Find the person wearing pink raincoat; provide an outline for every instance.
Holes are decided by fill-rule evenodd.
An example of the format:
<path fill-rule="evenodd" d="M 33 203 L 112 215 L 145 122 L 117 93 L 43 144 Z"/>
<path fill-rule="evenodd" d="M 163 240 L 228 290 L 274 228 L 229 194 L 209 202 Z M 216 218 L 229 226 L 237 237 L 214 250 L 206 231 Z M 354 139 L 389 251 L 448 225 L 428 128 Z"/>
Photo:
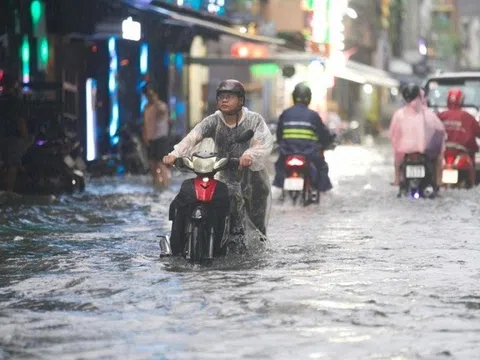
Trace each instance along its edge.
<path fill-rule="evenodd" d="M 443 154 L 445 150 L 446 132 L 443 124 L 436 114 L 427 108 L 423 89 L 414 84 L 408 84 L 402 91 L 402 95 L 407 104 L 395 112 L 392 118 L 389 131 L 389 135 L 394 152 L 395 178 L 393 185 L 398 185 L 401 181 L 400 167 L 404 158 L 405 154 L 417 152 L 426 154 L 436 163 L 436 177 L 437 185 L 440 185 L 441 181 L 443 158 Z"/>

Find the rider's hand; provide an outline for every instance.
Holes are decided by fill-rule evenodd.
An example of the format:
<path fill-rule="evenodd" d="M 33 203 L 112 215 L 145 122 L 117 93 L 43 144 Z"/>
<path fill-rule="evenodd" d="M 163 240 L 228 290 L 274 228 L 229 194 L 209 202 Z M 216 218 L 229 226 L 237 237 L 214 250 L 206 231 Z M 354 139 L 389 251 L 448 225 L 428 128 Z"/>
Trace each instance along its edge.
<path fill-rule="evenodd" d="M 163 158 L 163 163 L 167 165 L 172 166 L 174 163 L 176 159 L 177 158 L 173 155 L 168 155 Z"/>
<path fill-rule="evenodd" d="M 253 158 L 249 155 L 244 155 L 240 157 L 239 162 L 239 166 L 245 168 L 249 167 L 251 166 L 253 162 Z"/>

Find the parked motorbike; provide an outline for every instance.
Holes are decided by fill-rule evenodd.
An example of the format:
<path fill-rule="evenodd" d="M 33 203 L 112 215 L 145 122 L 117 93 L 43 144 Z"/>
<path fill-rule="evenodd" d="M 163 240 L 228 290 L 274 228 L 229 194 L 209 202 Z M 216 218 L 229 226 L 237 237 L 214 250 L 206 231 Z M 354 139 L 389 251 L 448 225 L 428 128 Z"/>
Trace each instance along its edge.
<path fill-rule="evenodd" d="M 23 158 L 21 171 L 18 172 L 15 190 L 17 193 L 28 194 L 56 194 L 82 192 L 85 190 L 85 176 L 84 172 L 86 167 L 82 157 L 83 150 L 80 143 L 72 133 L 67 136 L 59 139 L 50 139 L 40 133 L 36 137 L 33 144 L 28 148 Z"/>
<path fill-rule="evenodd" d="M 138 133 L 137 128 L 134 123 L 126 123 L 118 130 L 119 142 L 119 150 L 120 158 L 126 172 L 131 174 L 142 175 L 147 173 L 150 170 L 147 150 L 141 138 Z"/>
<path fill-rule="evenodd" d="M 464 147 L 458 144 L 447 142 L 446 145 L 446 150 L 444 156 L 444 165 L 442 175 L 442 181 L 447 187 L 462 188 L 470 188 L 475 185 L 475 165 L 470 156 L 468 150 Z"/>
<path fill-rule="evenodd" d="M 285 178 L 282 193 L 282 199 L 284 200 L 287 194 L 294 206 L 300 198 L 302 206 L 306 206 L 312 203 L 317 203 L 318 205 L 320 199 L 318 191 L 312 187 L 312 179 L 315 179 L 316 175 L 316 170 L 308 161 L 307 157 L 300 155 L 288 155 L 285 159 Z"/>
<path fill-rule="evenodd" d="M 433 163 L 425 154 L 419 153 L 411 153 L 405 155 L 403 163 L 401 168 L 403 172 L 403 180 L 399 188 L 398 198 L 402 196 L 402 195 L 411 197 L 415 199 L 424 198 L 434 198 L 436 194 L 435 191 L 435 184 L 434 180 L 435 172 L 435 167 Z"/>
<path fill-rule="evenodd" d="M 218 158 L 216 153 L 193 153 L 192 158 L 178 158 L 175 163 L 175 167 L 188 169 L 196 174 L 196 178 L 185 180 L 182 185 L 180 191 L 185 202 L 186 210 L 180 213 L 175 211 L 173 203 L 170 208 L 170 217 L 173 221 L 172 232 L 174 231 L 173 226 L 181 226 L 182 239 L 174 244 L 177 248 L 172 248 L 169 236 L 160 236 L 160 242 L 161 256 L 166 256 L 181 253 L 185 258 L 193 263 L 201 263 L 212 260 L 216 257 L 226 255 L 229 239 L 231 219 L 230 211 L 231 207 L 231 198 L 226 184 L 213 178 L 216 173 L 227 168 L 236 169 L 239 165 L 239 159 L 233 158 Z M 247 130 L 236 139 L 236 143 L 245 143 L 253 137 L 253 130 Z"/>

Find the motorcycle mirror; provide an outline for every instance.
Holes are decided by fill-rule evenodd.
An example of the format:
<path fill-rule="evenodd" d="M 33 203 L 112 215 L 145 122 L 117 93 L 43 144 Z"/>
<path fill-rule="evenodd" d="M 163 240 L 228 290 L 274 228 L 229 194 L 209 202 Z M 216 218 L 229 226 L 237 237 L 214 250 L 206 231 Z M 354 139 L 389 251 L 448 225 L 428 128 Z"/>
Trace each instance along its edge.
<path fill-rule="evenodd" d="M 193 162 L 190 159 L 186 158 L 181 158 L 183 159 L 183 163 L 187 168 L 192 169 L 194 168 Z"/>
<path fill-rule="evenodd" d="M 250 129 L 249 129 L 240 134 L 236 140 L 237 143 L 245 143 L 249 141 L 254 135 L 254 131 Z"/>
<path fill-rule="evenodd" d="M 228 159 L 224 158 L 222 158 L 215 162 L 213 169 L 216 170 L 220 169 L 226 165 L 228 161 Z"/>

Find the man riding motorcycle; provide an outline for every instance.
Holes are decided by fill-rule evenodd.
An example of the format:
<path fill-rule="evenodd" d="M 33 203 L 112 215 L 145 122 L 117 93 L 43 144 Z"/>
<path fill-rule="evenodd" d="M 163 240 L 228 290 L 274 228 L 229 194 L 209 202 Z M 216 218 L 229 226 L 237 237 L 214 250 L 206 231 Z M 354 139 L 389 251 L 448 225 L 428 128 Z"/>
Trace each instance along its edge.
<path fill-rule="evenodd" d="M 261 115 L 249 110 L 244 106 L 245 100 L 245 88 L 238 80 L 229 79 L 221 82 L 218 87 L 216 93 L 218 111 L 202 120 L 181 142 L 174 146 L 174 150 L 162 160 L 167 165 L 173 165 L 177 158 L 189 156 L 195 146 L 201 142 L 200 146 L 205 145 L 220 158 L 225 157 L 239 158 L 240 169 L 225 169 L 217 174 L 217 179 L 227 184 L 230 193 L 234 198 L 235 207 L 232 211 L 234 218 L 239 220 L 232 226 L 231 233 L 242 235 L 247 231 L 256 229 L 265 236 L 268 219 L 270 191 L 269 179 L 266 165 L 273 146 L 273 138 L 265 121 Z M 181 252 L 182 245 L 178 243 L 181 238 L 176 224 L 172 224 L 171 245 L 173 254 Z M 253 138 L 245 144 L 238 144 L 234 141 L 238 136 L 249 129 L 254 131 Z M 214 143 L 204 144 L 203 139 L 212 139 Z M 182 200 L 177 197 L 176 204 L 182 204 Z"/>
<path fill-rule="evenodd" d="M 411 153 L 423 153 L 427 155 L 435 166 L 436 182 L 436 188 L 441 183 L 443 156 L 445 149 L 445 141 L 446 135 L 443 123 L 438 118 L 434 113 L 425 107 L 421 89 L 418 85 L 413 84 L 409 84 L 402 89 L 402 95 L 406 103 L 406 105 L 395 112 L 392 118 L 389 131 L 389 135 L 395 155 L 394 157 L 395 173 L 395 181 L 392 185 L 399 185 L 402 179 L 400 169 L 402 163 L 405 155 Z"/>
<path fill-rule="evenodd" d="M 277 131 L 277 139 L 279 146 L 280 155 L 275 165 L 276 173 L 273 185 L 276 187 L 283 188 L 285 173 L 285 157 L 288 155 L 303 155 L 315 166 L 317 175 L 313 185 L 318 191 L 324 192 L 333 188 L 328 175 L 328 165 L 325 160 L 322 150 L 332 142 L 334 136 L 323 123 L 318 113 L 308 108 L 312 98 L 312 93 L 310 88 L 304 83 L 300 83 L 296 85 L 292 94 L 294 105 L 283 112 L 279 117 Z"/>
<path fill-rule="evenodd" d="M 447 99 L 447 104 L 448 110 L 442 112 L 437 115 L 443 121 L 447 135 L 448 142 L 457 144 L 466 148 L 468 151 L 474 165 L 475 163 L 475 154 L 479 149 L 475 139 L 480 136 L 480 126 L 473 116 L 462 109 L 465 97 L 463 92 L 457 88 L 453 88 L 448 92 Z M 474 166 L 469 176 L 472 184 L 475 184 L 476 175 Z"/>

